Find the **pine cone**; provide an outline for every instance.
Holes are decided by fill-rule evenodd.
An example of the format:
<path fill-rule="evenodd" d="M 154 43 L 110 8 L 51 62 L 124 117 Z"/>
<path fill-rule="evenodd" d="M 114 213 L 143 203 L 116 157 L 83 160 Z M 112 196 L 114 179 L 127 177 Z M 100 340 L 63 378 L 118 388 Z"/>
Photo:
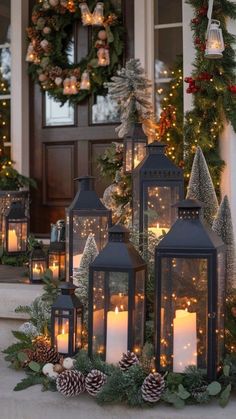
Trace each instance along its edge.
<path fill-rule="evenodd" d="M 152 403 L 157 402 L 160 398 L 164 390 L 165 386 L 164 378 L 158 373 L 157 372 L 155 373 L 150 373 L 145 379 L 141 387 L 142 397 L 145 401 Z"/>
<path fill-rule="evenodd" d="M 130 351 L 127 351 L 127 353 L 123 353 L 121 360 L 119 361 L 119 365 L 121 369 L 121 370 L 125 371 L 129 369 L 131 366 L 136 364 L 140 362 L 139 361 L 135 353 Z"/>
<path fill-rule="evenodd" d="M 65 396 L 69 397 L 78 395 L 85 390 L 85 379 L 84 375 L 80 372 L 75 370 L 66 370 L 59 375 L 56 381 L 57 390 Z"/>
<path fill-rule="evenodd" d="M 28 353 L 28 357 L 30 361 L 35 361 L 43 364 L 47 363 L 51 363 L 55 364 L 60 363 L 61 358 L 62 358 L 60 354 L 53 348 L 51 348 L 47 340 L 37 340 L 34 344 L 33 348 L 31 352 L 32 353 Z"/>
<path fill-rule="evenodd" d="M 102 387 L 105 384 L 107 376 L 102 372 L 96 369 L 93 369 L 87 376 L 85 380 L 85 388 L 88 393 L 92 396 L 96 396 L 96 394 L 100 391 Z"/>
<path fill-rule="evenodd" d="M 49 70 L 49 76 L 53 81 L 56 77 L 60 77 L 62 75 L 62 71 L 61 67 L 57 66 L 53 66 L 55 67 L 51 67 Z"/>
<path fill-rule="evenodd" d="M 191 392 L 191 397 L 195 399 L 197 403 L 203 404 L 208 402 L 210 398 L 209 393 L 207 391 L 207 386 L 205 385 L 202 386 L 197 388 L 194 388 Z"/>
<path fill-rule="evenodd" d="M 37 36 L 37 32 L 35 28 L 31 27 L 28 27 L 26 30 L 27 34 L 30 39 L 35 38 Z"/>

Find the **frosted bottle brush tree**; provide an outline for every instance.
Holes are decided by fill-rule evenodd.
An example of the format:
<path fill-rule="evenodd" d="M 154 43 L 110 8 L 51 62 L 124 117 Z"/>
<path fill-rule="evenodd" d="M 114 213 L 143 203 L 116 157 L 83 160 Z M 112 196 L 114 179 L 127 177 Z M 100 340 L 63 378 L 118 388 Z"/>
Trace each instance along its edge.
<path fill-rule="evenodd" d="M 108 89 L 108 92 L 112 99 L 118 103 L 119 107 L 121 124 L 115 129 L 121 139 L 128 133 L 131 127 L 134 122 L 141 122 L 147 118 L 153 117 L 154 114 L 151 102 L 151 90 L 152 84 L 146 76 L 144 70 L 141 65 L 140 60 L 131 58 L 121 70 L 117 71 L 117 75 L 112 77 L 110 82 L 105 85 Z"/>

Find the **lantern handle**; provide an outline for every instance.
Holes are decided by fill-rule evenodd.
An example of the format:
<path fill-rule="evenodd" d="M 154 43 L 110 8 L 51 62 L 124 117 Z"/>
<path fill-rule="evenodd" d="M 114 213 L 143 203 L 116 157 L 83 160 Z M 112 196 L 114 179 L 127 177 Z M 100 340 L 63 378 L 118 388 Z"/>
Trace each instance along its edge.
<path fill-rule="evenodd" d="M 208 35 L 211 22 L 212 18 L 213 5 L 214 1 L 215 0 L 209 0 L 208 7 L 207 15 L 208 19 L 208 24 L 206 34 L 206 38 L 207 40 Z"/>

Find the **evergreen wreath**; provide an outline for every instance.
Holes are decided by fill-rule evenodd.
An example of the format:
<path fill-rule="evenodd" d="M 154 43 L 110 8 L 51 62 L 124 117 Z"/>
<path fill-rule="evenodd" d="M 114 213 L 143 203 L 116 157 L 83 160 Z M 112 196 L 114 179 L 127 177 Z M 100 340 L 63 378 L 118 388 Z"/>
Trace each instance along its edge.
<path fill-rule="evenodd" d="M 49 95 L 62 104 L 68 101 L 72 104 L 76 104 L 80 102 L 90 95 L 95 93 L 100 94 L 104 93 L 104 83 L 108 82 L 119 66 L 122 56 L 124 47 L 123 40 L 123 35 L 124 31 L 121 17 L 114 8 L 111 0 L 106 0 L 102 3 L 104 6 L 104 17 L 100 26 L 89 24 L 89 37 L 91 41 L 91 47 L 87 55 L 76 63 L 70 63 L 68 56 L 71 50 L 72 46 L 73 29 L 76 24 L 83 22 L 80 6 L 87 3 L 77 0 L 38 0 L 33 8 L 31 19 L 32 23 L 27 29 L 27 34 L 29 42 L 26 59 L 29 63 L 29 73 L 34 81 L 40 85 L 42 91 L 47 91 Z M 102 49 L 106 53 L 107 61 L 107 65 L 99 66 L 98 53 Z M 88 80 L 88 85 L 87 89 L 80 89 L 81 78 L 85 72 Z M 98 1 L 92 0 L 88 0 L 87 4 L 90 11 L 93 11 Z M 68 85 L 72 87 L 68 91 Z"/>

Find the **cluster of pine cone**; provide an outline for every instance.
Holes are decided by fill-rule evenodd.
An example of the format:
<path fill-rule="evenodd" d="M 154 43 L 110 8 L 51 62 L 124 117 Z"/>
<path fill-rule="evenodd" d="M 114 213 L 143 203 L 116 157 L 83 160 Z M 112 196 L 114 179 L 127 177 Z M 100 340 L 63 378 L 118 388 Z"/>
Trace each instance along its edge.
<path fill-rule="evenodd" d="M 86 377 L 79 371 L 75 370 L 66 370 L 61 373 L 58 377 L 56 381 L 57 390 L 65 396 L 69 397 L 78 395 L 86 390 L 91 396 L 96 396 L 98 392 L 99 392 L 106 381 L 106 375 L 102 372 L 94 368 Z"/>
<path fill-rule="evenodd" d="M 51 348 L 49 341 L 43 337 L 37 337 L 34 342 L 32 349 L 29 349 L 25 350 L 25 352 L 28 358 L 26 365 L 31 361 L 34 361 L 43 364 L 49 363 L 56 364 L 60 363 L 62 357 L 61 356 L 54 348 Z"/>

